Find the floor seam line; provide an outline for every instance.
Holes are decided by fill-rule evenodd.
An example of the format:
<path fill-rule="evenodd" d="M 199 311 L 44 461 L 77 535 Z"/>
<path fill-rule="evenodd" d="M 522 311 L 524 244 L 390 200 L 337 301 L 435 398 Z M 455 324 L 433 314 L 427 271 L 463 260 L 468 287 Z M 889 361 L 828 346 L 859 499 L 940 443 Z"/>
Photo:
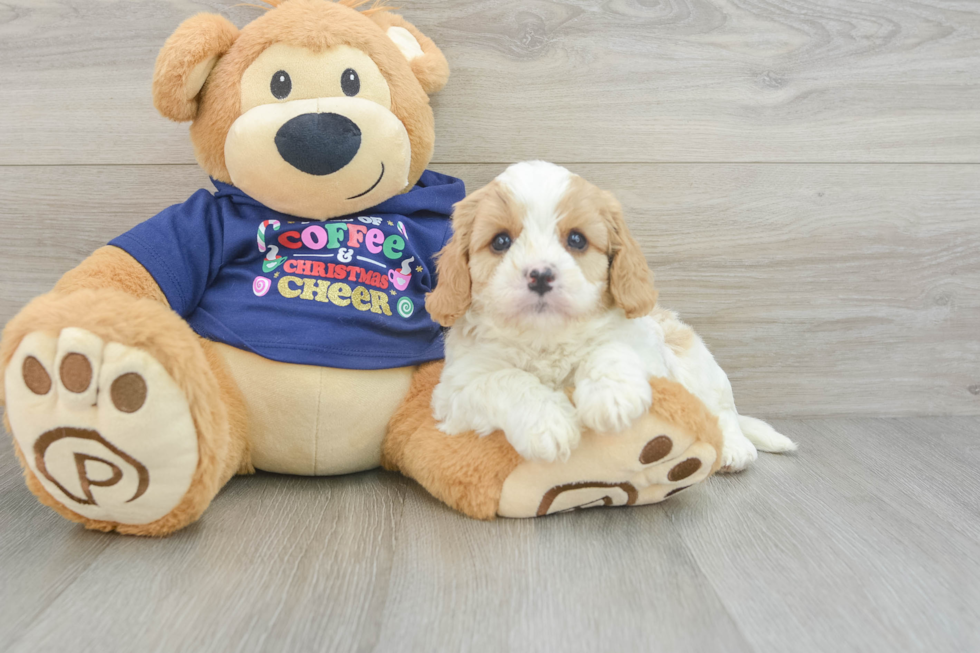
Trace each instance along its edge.
<path fill-rule="evenodd" d="M 747 634 L 743 629 L 740 622 L 732 612 L 715 584 L 714 579 L 703 567 L 694 550 L 688 543 L 685 535 L 682 531 L 677 530 L 680 540 L 695 566 L 707 583 L 717 600 L 719 605 L 724 609 L 725 613 L 748 648 L 755 653 L 759 653 L 759 650 L 753 641 L 748 638 Z M 673 515 L 663 506 L 660 507 L 666 512 L 671 523 L 673 526 L 675 521 Z"/>

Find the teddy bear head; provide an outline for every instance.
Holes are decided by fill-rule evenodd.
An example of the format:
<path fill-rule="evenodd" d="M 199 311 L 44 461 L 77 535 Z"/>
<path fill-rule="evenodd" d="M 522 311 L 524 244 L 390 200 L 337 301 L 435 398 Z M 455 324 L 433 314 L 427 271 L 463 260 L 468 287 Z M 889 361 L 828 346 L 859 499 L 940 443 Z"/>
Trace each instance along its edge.
<path fill-rule="evenodd" d="M 222 16 L 202 13 L 183 22 L 166 43 L 157 60 L 153 84 L 154 104 L 163 115 L 175 121 L 192 121 L 190 132 L 198 162 L 213 178 L 232 185 L 274 210 L 306 219 L 324 220 L 362 210 L 412 188 L 430 161 L 434 143 L 434 121 L 428 97 L 445 86 L 449 73 L 447 61 L 434 43 L 403 18 L 377 5 L 359 12 L 366 0 L 265 0 L 272 8 L 240 30 Z"/>

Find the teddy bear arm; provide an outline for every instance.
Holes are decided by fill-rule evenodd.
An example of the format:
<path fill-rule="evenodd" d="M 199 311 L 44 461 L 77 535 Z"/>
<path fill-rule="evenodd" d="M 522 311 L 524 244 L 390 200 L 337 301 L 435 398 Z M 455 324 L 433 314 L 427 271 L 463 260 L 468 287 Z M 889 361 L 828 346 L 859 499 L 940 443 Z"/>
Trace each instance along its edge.
<path fill-rule="evenodd" d="M 169 303 L 160 287 L 146 269 L 127 252 L 115 246 L 108 245 L 99 248 L 77 266 L 65 274 L 55 285 L 54 292 L 63 295 L 87 289 L 93 290 L 104 289 L 120 290 L 137 299 L 150 299 L 161 303 L 169 307 Z"/>

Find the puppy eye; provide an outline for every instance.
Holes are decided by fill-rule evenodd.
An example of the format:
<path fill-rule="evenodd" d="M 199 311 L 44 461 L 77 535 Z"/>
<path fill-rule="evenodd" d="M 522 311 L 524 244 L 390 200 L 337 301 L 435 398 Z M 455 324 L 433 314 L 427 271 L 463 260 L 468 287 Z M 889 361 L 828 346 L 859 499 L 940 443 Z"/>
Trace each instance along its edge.
<path fill-rule="evenodd" d="M 496 235 L 493 239 L 490 244 L 492 250 L 499 253 L 508 250 L 512 243 L 511 237 L 506 233 L 503 232 Z"/>
<path fill-rule="evenodd" d="M 289 74 L 283 70 L 278 70 L 272 77 L 270 88 L 272 95 L 276 98 L 282 100 L 289 96 L 292 89 L 292 83 Z"/>
<path fill-rule="evenodd" d="M 567 243 L 569 248 L 580 251 L 585 249 L 589 243 L 586 238 L 580 231 L 571 231 L 567 237 Z"/>
<path fill-rule="evenodd" d="M 356 71 L 350 68 L 348 68 L 342 73 L 341 80 L 342 89 L 345 95 L 349 97 L 357 95 L 360 89 L 360 82 L 359 77 Z"/>

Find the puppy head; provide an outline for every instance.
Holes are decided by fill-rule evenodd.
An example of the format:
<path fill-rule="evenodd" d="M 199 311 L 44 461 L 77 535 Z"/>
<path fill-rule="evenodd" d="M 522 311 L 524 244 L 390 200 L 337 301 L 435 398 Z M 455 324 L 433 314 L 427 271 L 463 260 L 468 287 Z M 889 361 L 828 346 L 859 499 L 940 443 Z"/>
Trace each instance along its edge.
<path fill-rule="evenodd" d="M 470 308 L 496 322 L 527 328 L 553 328 L 569 321 L 589 317 L 617 305 L 631 318 L 649 314 L 657 300 L 652 275 L 640 248 L 626 226 L 620 205 L 613 196 L 559 166 L 538 161 L 515 164 L 488 185 L 457 204 L 453 215 L 454 235 L 438 259 L 438 286 L 428 297 L 426 307 L 433 319 L 445 326 L 451 325 Z"/>

